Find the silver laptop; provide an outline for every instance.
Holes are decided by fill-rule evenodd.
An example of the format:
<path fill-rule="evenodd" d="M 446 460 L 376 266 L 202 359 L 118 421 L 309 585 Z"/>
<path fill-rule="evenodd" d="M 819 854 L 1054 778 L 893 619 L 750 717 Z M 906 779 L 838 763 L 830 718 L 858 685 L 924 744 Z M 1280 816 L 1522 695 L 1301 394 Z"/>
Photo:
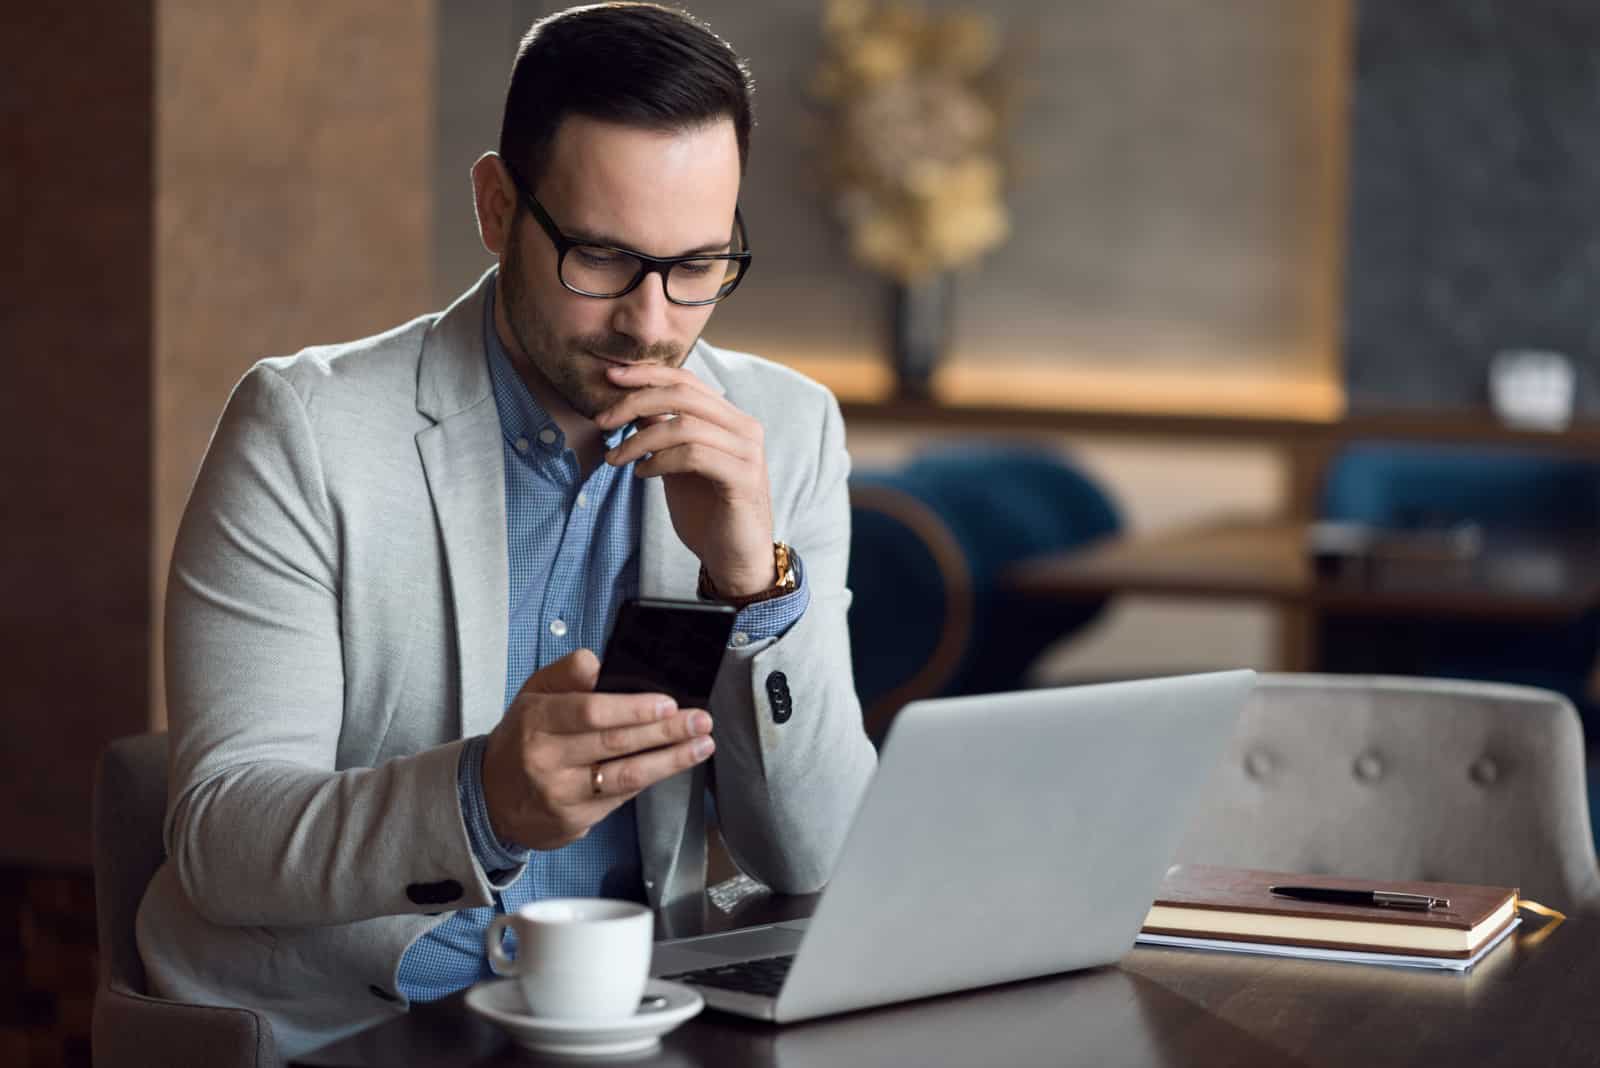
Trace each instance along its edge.
<path fill-rule="evenodd" d="M 1129 950 L 1184 831 L 1189 810 L 1222 756 L 1256 675 L 1249 670 L 912 703 L 896 717 L 829 884 L 810 919 L 656 944 L 651 974 L 694 984 L 712 1007 L 759 1019 L 788 1022 L 1115 962 Z"/>

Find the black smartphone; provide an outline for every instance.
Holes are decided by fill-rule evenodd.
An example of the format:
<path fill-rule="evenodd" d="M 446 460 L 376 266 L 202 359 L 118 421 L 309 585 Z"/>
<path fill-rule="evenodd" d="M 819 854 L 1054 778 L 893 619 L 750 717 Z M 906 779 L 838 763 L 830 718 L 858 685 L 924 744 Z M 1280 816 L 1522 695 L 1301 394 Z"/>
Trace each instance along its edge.
<path fill-rule="evenodd" d="M 731 635 L 737 611 L 732 606 L 706 602 L 657 599 L 629 599 L 622 604 L 602 658 L 596 691 L 615 693 L 664 693 L 677 701 L 680 707 L 708 709 L 715 678 Z"/>

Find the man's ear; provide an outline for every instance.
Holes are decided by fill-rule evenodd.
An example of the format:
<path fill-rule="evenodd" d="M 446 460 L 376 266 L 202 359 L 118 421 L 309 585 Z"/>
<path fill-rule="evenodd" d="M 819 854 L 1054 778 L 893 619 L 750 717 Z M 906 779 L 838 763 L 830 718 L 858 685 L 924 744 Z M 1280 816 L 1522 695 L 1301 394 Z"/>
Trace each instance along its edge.
<path fill-rule="evenodd" d="M 499 156 L 493 152 L 488 152 L 478 158 L 471 170 L 474 193 L 474 208 L 481 241 L 488 252 L 499 257 L 508 246 L 512 221 L 515 215 L 515 189 Z"/>

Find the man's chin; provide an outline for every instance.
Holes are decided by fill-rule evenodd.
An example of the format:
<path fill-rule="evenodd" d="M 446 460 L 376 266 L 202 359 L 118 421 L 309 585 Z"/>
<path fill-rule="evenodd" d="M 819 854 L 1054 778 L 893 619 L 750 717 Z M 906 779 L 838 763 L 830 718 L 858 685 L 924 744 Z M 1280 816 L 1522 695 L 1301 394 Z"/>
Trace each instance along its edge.
<path fill-rule="evenodd" d="M 577 384 L 566 398 L 570 406 L 583 417 L 591 420 L 620 401 L 628 391 L 612 384 L 603 378 L 599 380 Z"/>

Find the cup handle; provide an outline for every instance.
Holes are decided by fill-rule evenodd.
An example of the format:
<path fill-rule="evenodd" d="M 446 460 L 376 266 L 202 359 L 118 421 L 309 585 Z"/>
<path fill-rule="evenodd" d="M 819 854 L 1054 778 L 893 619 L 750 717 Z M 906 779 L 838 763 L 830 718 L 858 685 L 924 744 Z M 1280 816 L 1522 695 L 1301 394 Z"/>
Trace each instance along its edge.
<path fill-rule="evenodd" d="M 495 974 L 503 976 L 518 976 L 517 959 L 506 955 L 502 945 L 503 931 L 514 918 L 510 915 L 502 913 L 492 919 L 485 935 L 487 956 L 491 969 Z"/>

